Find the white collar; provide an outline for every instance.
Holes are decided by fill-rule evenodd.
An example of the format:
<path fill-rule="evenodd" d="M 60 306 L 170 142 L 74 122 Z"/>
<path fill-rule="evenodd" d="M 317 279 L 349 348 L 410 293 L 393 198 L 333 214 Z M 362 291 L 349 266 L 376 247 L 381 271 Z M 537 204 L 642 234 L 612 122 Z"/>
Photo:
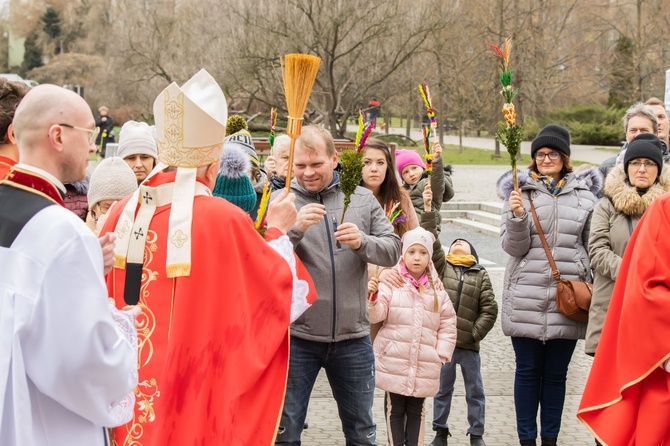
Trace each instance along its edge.
<path fill-rule="evenodd" d="M 64 194 L 66 193 L 66 189 L 62 182 L 55 177 L 55 176 L 48 172 L 40 168 L 31 165 L 25 164 L 19 164 L 21 163 L 15 165 L 15 167 L 37 174 L 44 177 L 53 184 Z"/>

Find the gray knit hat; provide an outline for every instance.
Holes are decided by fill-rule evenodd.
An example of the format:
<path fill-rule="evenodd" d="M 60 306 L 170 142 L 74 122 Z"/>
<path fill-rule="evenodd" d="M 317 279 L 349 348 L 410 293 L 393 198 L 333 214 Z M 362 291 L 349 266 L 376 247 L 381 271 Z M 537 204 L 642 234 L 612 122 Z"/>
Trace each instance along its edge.
<path fill-rule="evenodd" d="M 104 200 L 119 200 L 133 193 L 138 188 L 136 176 L 133 171 L 123 159 L 119 157 L 111 157 L 103 160 L 96 168 L 91 176 L 88 194 L 88 200 L 89 208 Z"/>

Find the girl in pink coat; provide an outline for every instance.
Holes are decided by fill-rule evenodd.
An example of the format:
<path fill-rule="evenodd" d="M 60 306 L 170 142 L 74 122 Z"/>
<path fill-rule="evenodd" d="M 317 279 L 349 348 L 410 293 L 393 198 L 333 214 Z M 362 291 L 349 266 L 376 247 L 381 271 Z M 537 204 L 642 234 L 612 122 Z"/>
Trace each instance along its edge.
<path fill-rule="evenodd" d="M 434 396 L 438 392 L 441 367 L 452 358 L 456 340 L 456 316 L 451 302 L 446 292 L 433 286 L 439 279 L 431 260 L 435 238 L 429 231 L 419 227 L 405 233 L 403 237 L 402 256 L 395 268 L 404 280 L 403 286 L 391 289 L 373 277 L 369 282 L 370 301 L 368 306 L 370 323 L 384 322 L 373 344 L 376 367 L 376 387 L 386 391 L 385 412 L 390 446 L 400 445 L 417 446 L 423 445 L 424 412 L 423 407 L 425 398 Z"/>

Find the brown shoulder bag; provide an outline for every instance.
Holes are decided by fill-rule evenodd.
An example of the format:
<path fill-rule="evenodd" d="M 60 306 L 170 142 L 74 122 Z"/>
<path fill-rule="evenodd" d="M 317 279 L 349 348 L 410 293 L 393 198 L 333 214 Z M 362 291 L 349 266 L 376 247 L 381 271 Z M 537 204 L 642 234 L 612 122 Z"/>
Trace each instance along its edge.
<path fill-rule="evenodd" d="M 552 270 L 552 274 L 557 283 L 556 296 L 557 307 L 562 314 L 574 321 L 584 323 L 588 322 L 588 311 L 590 306 L 592 295 L 592 284 L 586 282 L 581 280 L 566 280 L 562 278 L 558 270 L 541 227 L 531 196 L 529 191 L 528 196 L 532 214 L 537 231 L 542 243 Z"/>

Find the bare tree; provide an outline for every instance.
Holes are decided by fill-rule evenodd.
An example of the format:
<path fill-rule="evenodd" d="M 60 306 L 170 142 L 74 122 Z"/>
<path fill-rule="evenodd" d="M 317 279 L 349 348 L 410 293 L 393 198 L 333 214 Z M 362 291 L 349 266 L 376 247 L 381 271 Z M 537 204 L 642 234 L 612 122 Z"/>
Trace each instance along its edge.
<path fill-rule="evenodd" d="M 372 95 L 393 79 L 399 69 L 421 51 L 430 32 L 441 26 L 425 8 L 399 0 L 373 0 L 362 5 L 355 2 L 319 0 L 290 0 L 282 6 L 268 0 L 240 6 L 239 17 L 245 25 L 245 36 L 239 36 L 240 48 L 237 54 L 253 72 L 246 73 L 249 81 L 242 87 L 257 100 L 271 103 L 277 101 L 275 68 L 279 63 L 278 56 L 290 52 L 303 52 L 318 55 L 322 60 L 322 67 L 318 76 L 310 105 L 313 120 L 324 120 L 335 136 L 343 136 L 348 118 L 360 107 L 364 106 Z M 274 91 L 267 90 L 267 85 L 275 85 Z M 270 43 L 258 44 L 262 38 Z"/>

